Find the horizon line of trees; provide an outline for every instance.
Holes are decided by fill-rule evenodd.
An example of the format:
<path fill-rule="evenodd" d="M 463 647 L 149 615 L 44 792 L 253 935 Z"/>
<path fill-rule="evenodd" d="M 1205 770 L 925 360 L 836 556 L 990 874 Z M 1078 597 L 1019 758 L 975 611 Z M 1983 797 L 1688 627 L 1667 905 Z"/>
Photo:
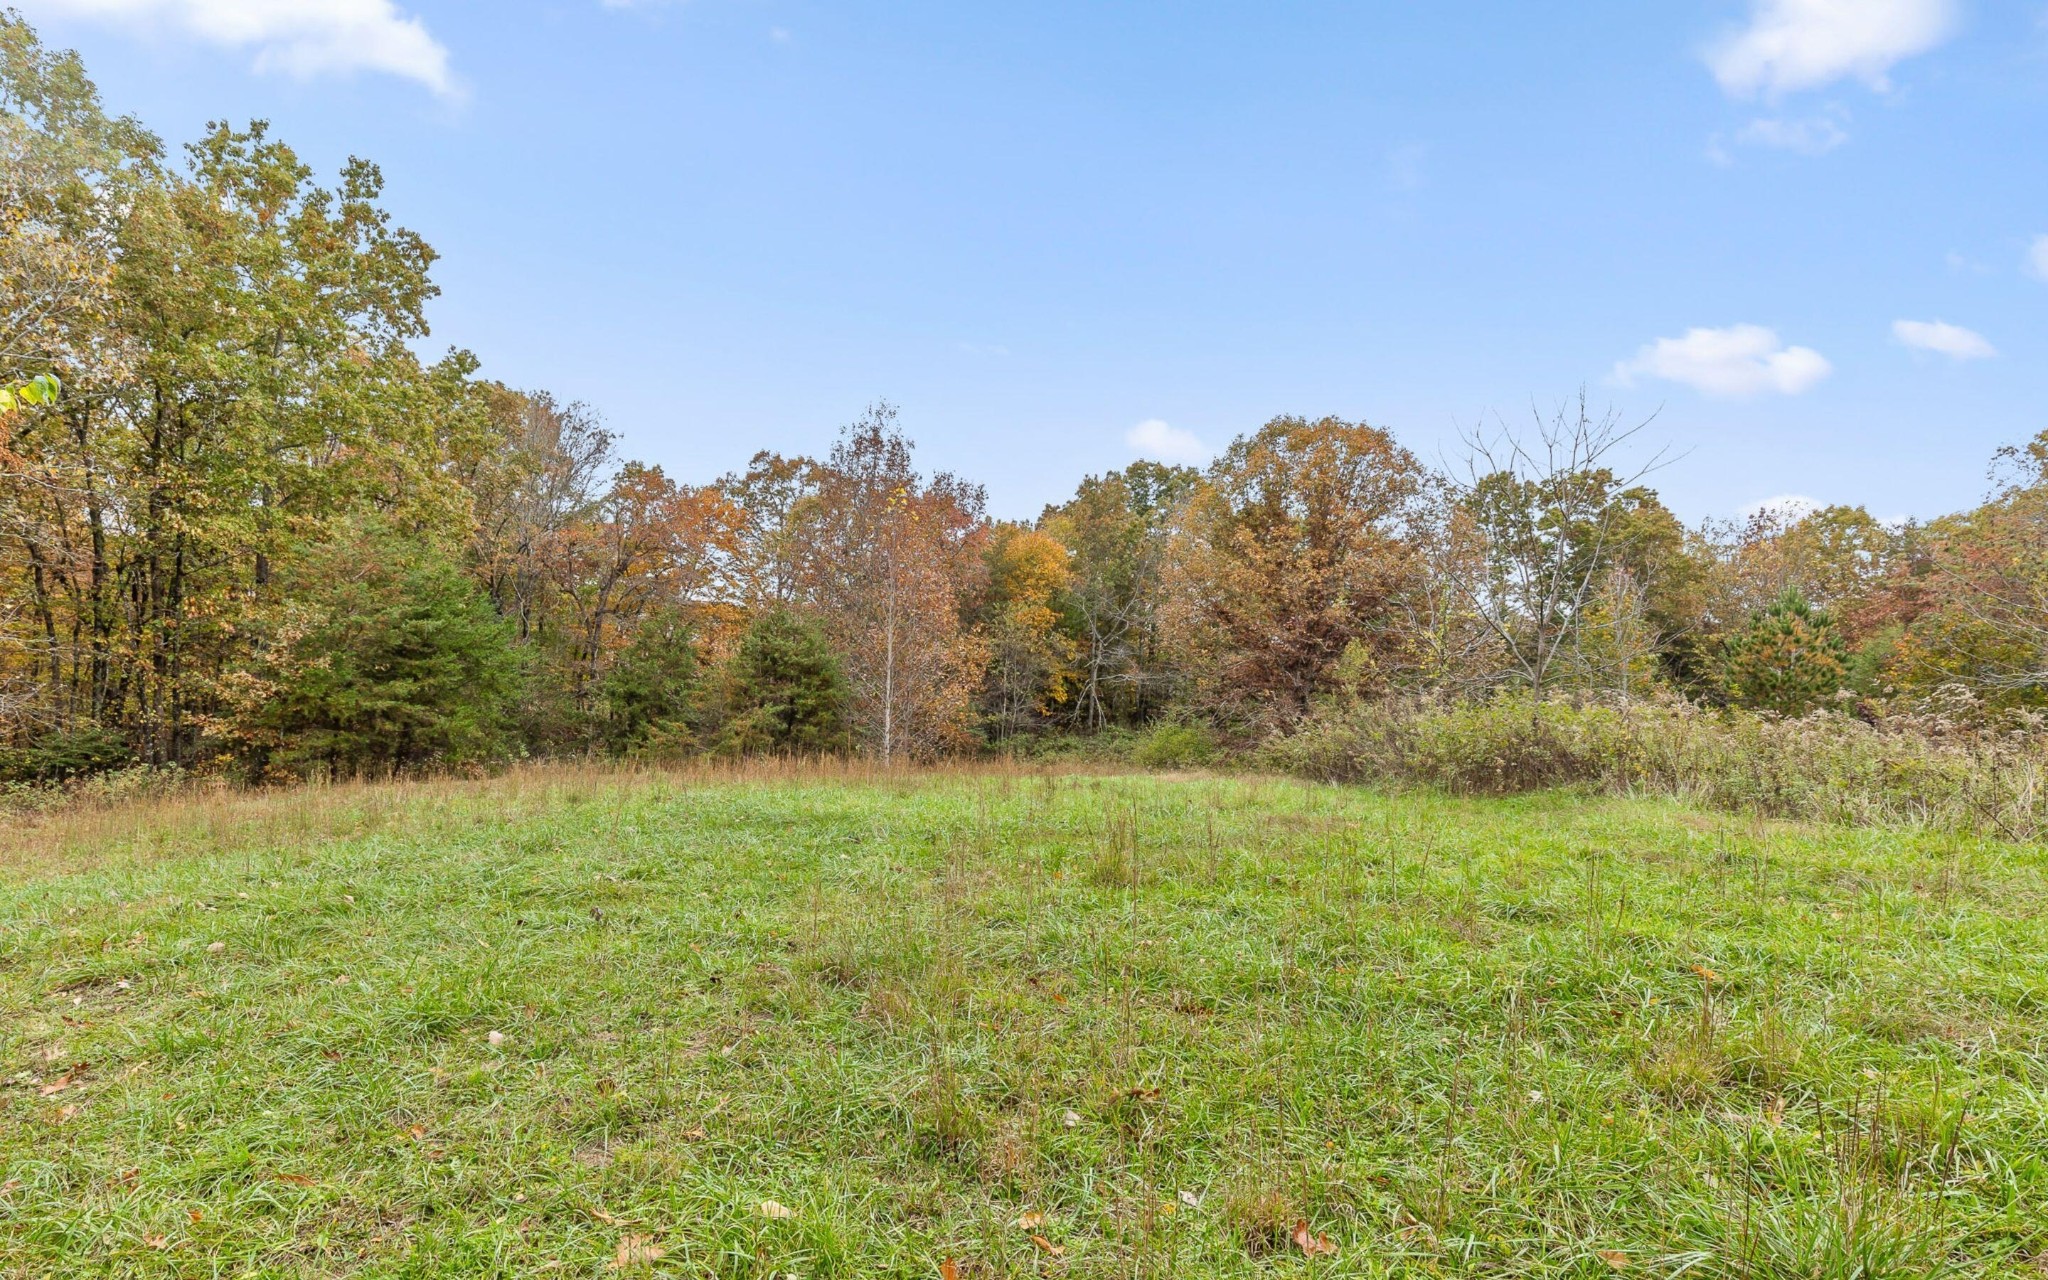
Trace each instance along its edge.
<path fill-rule="evenodd" d="M 920 470 L 892 407 L 876 403 L 820 459 L 759 452 L 745 469 L 696 486 L 624 457 L 590 408 L 484 378 L 466 352 L 422 362 L 434 251 L 384 210 L 376 167 L 352 160 L 330 189 L 263 126 L 214 125 L 175 162 L 139 122 L 107 117 L 81 64 L 7 12 L 0 25 L 0 386 L 64 388 L 0 403 L 0 776 L 56 779 L 133 762 L 267 778 L 461 764 L 527 754 L 864 751 L 888 762 L 986 748 L 1049 732 L 1093 733 L 1183 720 L 1242 741 L 1288 728 L 1330 697 L 1674 696 L 1795 715 L 1830 706 L 1877 719 L 1961 687 L 1979 716 L 2024 725 L 2048 700 L 2048 433 L 2001 455 L 1997 487 L 1977 509 L 1894 528 L 1851 506 L 1685 527 L 1625 457 L 1640 431 L 1577 400 L 1528 430 L 1472 437 L 1457 467 L 1430 468 L 1380 427 L 1283 416 L 1237 439 L 1206 469 L 1143 462 L 1087 479 L 1033 522 L 991 520 L 978 484 Z"/>

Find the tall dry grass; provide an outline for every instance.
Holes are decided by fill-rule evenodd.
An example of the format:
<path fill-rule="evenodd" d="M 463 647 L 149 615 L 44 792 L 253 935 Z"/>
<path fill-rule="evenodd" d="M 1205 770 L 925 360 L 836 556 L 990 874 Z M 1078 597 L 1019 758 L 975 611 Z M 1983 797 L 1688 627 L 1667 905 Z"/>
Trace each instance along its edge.
<path fill-rule="evenodd" d="M 473 813 L 481 800 L 496 817 L 538 817 L 569 802 L 657 787 L 679 790 L 721 787 L 900 783 L 908 787 L 951 778 L 1024 778 L 1052 774 L 1126 772 L 1130 767 L 1091 761 L 1031 761 L 1004 757 L 886 766 L 866 757 L 757 757 L 732 760 L 706 758 L 672 762 L 578 760 L 525 763 L 489 773 L 310 782 L 286 786 L 247 787 L 216 779 L 164 778 L 147 785 L 103 785 L 37 793 L 33 802 L 0 809 L 0 875 L 60 874 L 123 862 L 145 861 L 195 850 L 230 853 L 371 834 L 400 819 L 416 829 L 422 815 L 457 807 Z"/>
<path fill-rule="evenodd" d="M 1905 825 L 2029 841 L 2048 831 L 2048 744 L 2039 734 L 1964 730 L 1958 726 L 1872 725 L 1832 711 L 1796 719 L 1698 707 L 1682 701 L 1638 701 L 1622 704 L 1547 702 L 1535 708 L 1525 699 L 1503 698 L 1480 704 L 1357 702 L 1327 706 L 1292 733 L 1266 745 L 1260 759 L 1280 771 L 1321 780 L 1435 787 L 1458 794 L 1501 795 L 1570 786 L 1601 793 L 1666 795 L 1704 806 L 1775 817 L 1851 825 Z"/>

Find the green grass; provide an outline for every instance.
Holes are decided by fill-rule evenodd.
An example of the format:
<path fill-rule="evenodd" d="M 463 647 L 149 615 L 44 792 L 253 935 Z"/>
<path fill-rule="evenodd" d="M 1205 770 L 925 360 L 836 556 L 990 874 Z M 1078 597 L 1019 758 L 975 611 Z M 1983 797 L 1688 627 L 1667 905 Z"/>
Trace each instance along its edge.
<path fill-rule="evenodd" d="M 0 1271 L 16 1275 L 937 1277 L 949 1257 L 961 1276 L 2013 1276 L 2048 1248 L 2044 851 L 1891 832 L 1772 828 L 1663 803 L 1542 798 L 1467 802 L 1260 781 L 956 773 L 904 778 L 540 773 L 492 781 L 205 799 L 87 816 L 18 832 L 0 909 Z M 1296 1222 L 1337 1252 L 1303 1256 Z"/>

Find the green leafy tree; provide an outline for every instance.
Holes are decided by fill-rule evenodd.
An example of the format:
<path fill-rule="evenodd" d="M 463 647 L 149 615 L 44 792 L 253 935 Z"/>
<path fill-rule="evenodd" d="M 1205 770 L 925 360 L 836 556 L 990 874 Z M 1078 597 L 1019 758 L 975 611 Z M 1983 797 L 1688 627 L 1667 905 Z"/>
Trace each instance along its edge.
<path fill-rule="evenodd" d="M 58 402 L 62 383 L 53 375 L 40 374 L 19 383 L 0 385 L 0 415 L 27 408 L 51 406 Z"/>
<path fill-rule="evenodd" d="M 1843 688 L 1847 677 L 1848 649 L 1827 613 L 1814 609 L 1796 590 L 1790 589 L 1725 642 L 1722 665 L 1724 683 L 1730 697 L 1743 705 L 1790 715 L 1804 714 Z"/>
<path fill-rule="evenodd" d="M 486 596 L 454 560 L 434 545 L 368 530 L 326 545 L 303 565 L 302 592 L 284 613 L 258 681 L 244 687 L 252 762 L 263 768 L 348 775 L 386 773 L 435 764 L 462 764 L 502 757 L 511 748 L 508 731 L 523 679 L 508 625 L 493 611 Z"/>
<path fill-rule="evenodd" d="M 12 717 L 54 729 L 93 723 L 122 734 L 143 761 L 194 764 L 207 726 L 226 710 L 215 694 L 261 660 L 249 644 L 283 601 L 272 570 L 367 511 L 423 536 L 451 539 L 469 524 L 466 498 L 448 464 L 456 436 L 471 429 L 461 360 L 444 372 L 423 369 L 412 345 L 424 337 L 433 251 L 381 208 L 381 179 L 373 164 L 350 160 L 332 186 L 317 186 L 307 165 L 257 123 L 244 131 L 213 124 L 174 170 L 156 140 L 132 121 L 108 119 L 76 55 L 45 50 L 18 17 L 0 12 L 0 383 L 40 403 L 1 422 L 0 687 L 30 685 Z M 62 399 L 42 405 L 57 388 L 30 375 L 62 377 Z"/>
<path fill-rule="evenodd" d="M 817 625 L 790 611 L 774 610 L 758 616 L 744 634 L 731 661 L 725 700 L 726 721 L 717 746 L 725 754 L 777 753 L 803 755 L 839 754 L 851 749 L 850 692 L 839 661 Z"/>
<path fill-rule="evenodd" d="M 1074 647 L 1072 694 L 1064 704 L 1074 725 L 1091 730 L 1140 723 L 1165 704 L 1176 676 L 1163 652 L 1162 574 L 1174 520 L 1201 483 L 1199 471 L 1140 460 L 1122 471 L 1084 478 L 1072 499 L 1043 513 L 1037 527 L 1069 550 L 1068 589 L 1062 593 L 1063 628 Z"/>

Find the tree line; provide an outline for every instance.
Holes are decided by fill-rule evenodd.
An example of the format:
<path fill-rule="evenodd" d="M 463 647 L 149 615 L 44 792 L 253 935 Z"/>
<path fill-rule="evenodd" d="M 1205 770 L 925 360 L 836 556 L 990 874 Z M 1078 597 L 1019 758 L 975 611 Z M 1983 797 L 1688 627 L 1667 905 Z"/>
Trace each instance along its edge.
<path fill-rule="evenodd" d="M 627 458 L 590 408 L 484 377 L 466 352 L 422 360 L 434 251 L 385 210 L 376 166 L 352 160 L 329 187 L 263 125 L 215 125 L 175 157 L 136 120 L 108 116 L 76 55 L 47 48 L 13 15 L 0 16 L 0 531 L 0 773 L 52 780 L 135 762 L 270 778 L 465 765 L 524 755 L 861 751 L 890 762 L 1172 724 L 1240 742 L 1287 730 L 1328 698 L 1673 697 L 1793 715 L 1922 716 L 1932 704 L 1980 722 L 2030 727 L 2048 679 L 2048 434 L 2001 454 L 1997 484 L 1979 508 L 1925 523 L 1886 524 L 1859 507 L 1764 512 L 1746 521 L 1686 527 L 1630 466 L 1637 432 L 1579 399 L 1525 431 L 1473 437 L 1456 464 L 1430 467 L 1380 427 L 1333 418 L 1281 417 L 1238 438 L 1206 469 L 1142 462 L 1088 479 L 1033 522 L 994 521 L 971 480 L 922 471 L 890 405 L 873 405 L 822 459 L 760 452 L 744 470 L 694 485 Z"/>

